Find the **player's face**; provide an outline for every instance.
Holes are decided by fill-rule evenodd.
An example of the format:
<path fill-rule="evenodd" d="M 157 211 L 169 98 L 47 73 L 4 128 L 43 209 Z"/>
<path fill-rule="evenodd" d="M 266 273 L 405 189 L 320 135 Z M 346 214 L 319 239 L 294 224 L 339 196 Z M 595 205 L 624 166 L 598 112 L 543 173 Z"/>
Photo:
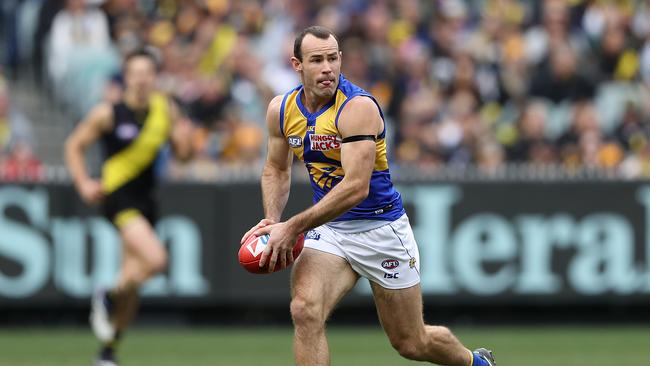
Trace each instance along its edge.
<path fill-rule="evenodd" d="M 153 61 L 147 57 L 135 57 L 130 60 L 126 66 L 125 75 L 125 80 L 126 88 L 140 98 L 147 98 L 153 89 L 156 79 L 156 67 Z"/>
<path fill-rule="evenodd" d="M 317 98 L 330 98 L 335 94 L 338 84 L 341 66 L 341 54 L 336 40 L 332 35 L 327 39 L 321 39 L 308 33 L 304 38 L 302 44 L 302 61 L 292 58 L 294 68 L 301 73 L 303 84 L 305 88 L 313 93 Z"/>

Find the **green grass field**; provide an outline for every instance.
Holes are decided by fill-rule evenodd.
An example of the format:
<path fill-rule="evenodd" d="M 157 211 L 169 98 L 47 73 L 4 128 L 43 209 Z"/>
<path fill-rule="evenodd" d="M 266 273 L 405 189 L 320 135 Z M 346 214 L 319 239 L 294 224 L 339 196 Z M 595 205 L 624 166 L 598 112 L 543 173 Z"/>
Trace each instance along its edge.
<path fill-rule="evenodd" d="M 495 350 L 498 366 L 627 366 L 646 365 L 650 356 L 650 327 L 545 327 L 497 328 L 454 328 L 463 342 L 470 347 L 486 346 Z M 291 342 L 291 328 L 138 328 L 129 333 L 119 353 L 123 366 L 267 366 L 292 365 Z M 0 366 L 90 366 L 97 344 L 88 330 L 75 328 L 55 329 L 13 329 L 0 329 Z M 351 366 L 397 366 L 418 364 L 403 360 L 392 350 L 381 330 L 374 327 L 359 328 L 333 327 L 329 330 L 332 365 Z"/>

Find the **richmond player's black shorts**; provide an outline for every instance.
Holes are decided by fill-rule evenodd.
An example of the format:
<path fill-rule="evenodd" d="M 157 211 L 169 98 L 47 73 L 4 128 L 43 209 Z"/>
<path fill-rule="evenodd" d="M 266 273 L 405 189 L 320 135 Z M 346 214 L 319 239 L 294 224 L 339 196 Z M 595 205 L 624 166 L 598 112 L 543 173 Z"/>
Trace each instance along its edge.
<path fill-rule="evenodd" d="M 140 215 L 147 219 L 150 224 L 154 226 L 157 219 L 157 205 L 154 198 L 153 192 L 137 192 L 125 189 L 120 189 L 107 195 L 104 199 L 102 209 L 103 215 L 119 229 L 121 228 L 133 218 Z"/>

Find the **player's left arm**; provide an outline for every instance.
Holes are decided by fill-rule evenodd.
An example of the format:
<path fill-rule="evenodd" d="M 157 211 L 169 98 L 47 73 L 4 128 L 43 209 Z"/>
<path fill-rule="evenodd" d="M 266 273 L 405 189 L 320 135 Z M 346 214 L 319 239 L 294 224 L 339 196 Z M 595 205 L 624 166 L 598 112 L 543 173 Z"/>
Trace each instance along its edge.
<path fill-rule="evenodd" d="M 193 152 L 192 140 L 193 128 L 191 120 L 183 114 L 177 104 L 170 97 L 169 104 L 169 112 L 172 123 L 170 134 L 170 140 L 174 156 L 181 161 L 187 161 L 192 158 Z"/>
<path fill-rule="evenodd" d="M 333 188 L 317 204 L 281 223 L 262 228 L 257 231 L 256 235 L 270 233 L 270 239 L 260 261 L 261 267 L 269 260 L 269 270 L 272 271 L 279 257 L 284 265 L 285 257 L 290 258 L 295 239 L 298 234 L 326 223 L 338 217 L 363 201 L 369 193 L 370 180 L 375 163 L 376 151 L 375 139 L 383 127 L 383 123 L 377 105 L 368 97 L 356 97 L 349 101 L 341 113 L 338 124 L 339 132 L 344 141 L 348 138 L 354 141 L 343 143 L 341 149 L 341 161 L 345 176 L 340 183 Z"/>

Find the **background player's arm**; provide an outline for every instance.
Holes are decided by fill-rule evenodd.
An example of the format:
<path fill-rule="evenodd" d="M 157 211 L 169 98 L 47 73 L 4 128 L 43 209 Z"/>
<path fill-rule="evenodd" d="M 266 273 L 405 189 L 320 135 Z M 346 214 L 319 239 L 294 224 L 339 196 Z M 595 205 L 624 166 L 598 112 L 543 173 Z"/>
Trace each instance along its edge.
<path fill-rule="evenodd" d="M 187 161 L 191 159 L 193 154 L 192 140 L 193 128 L 192 124 L 189 118 L 183 114 L 178 106 L 174 101 L 170 100 L 169 105 L 170 113 L 170 117 L 172 121 L 172 126 L 170 134 L 170 141 L 174 155 L 178 160 Z"/>
<path fill-rule="evenodd" d="M 84 201 L 90 204 L 97 204 L 103 197 L 103 192 L 100 183 L 90 177 L 87 171 L 85 161 L 85 152 L 89 146 L 98 140 L 103 133 L 111 127 L 112 121 L 112 107 L 108 104 L 100 104 L 91 110 L 81 123 L 78 124 L 65 142 L 64 150 L 64 156 L 66 165 L 70 173 L 76 188 Z"/>
<path fill-rule="evenodd" d="M 284 137 L 280 131 L 279 121 L 282 96 L 276 96 L 270 103 L 267 112 L 266 121 L 269 135 L 267 149 L 267 157 L 261 178 L 261 185 L 265 218 L 247 232 L 241 239 L 242 243 L 257 229 L 279 221 L 288 199 L 290 190 L 290 180 L 292 157 L 289 147 Z"/>
<path fill-rule="evenodd" d="M 333 220 L 362 202 L 368 196 L 371 176 L 375 165 L 376 149 L 375 141 L 367 140 L 343 143 L 341 149 L 341 163 L 345 175 L 341 182 L 333 188 L 315 205 L 289 219 L 287 223 L 295 233 L 300 233 L 321 225 Z M 383 124 L 377 106 L 371 99 L 364 97 L 356 97 L 348 103 L 341 113 L 338 124 L 339 131 L 342 138 L 359 135 L 368 135 L 377 136 L 381 131 Z"/>

